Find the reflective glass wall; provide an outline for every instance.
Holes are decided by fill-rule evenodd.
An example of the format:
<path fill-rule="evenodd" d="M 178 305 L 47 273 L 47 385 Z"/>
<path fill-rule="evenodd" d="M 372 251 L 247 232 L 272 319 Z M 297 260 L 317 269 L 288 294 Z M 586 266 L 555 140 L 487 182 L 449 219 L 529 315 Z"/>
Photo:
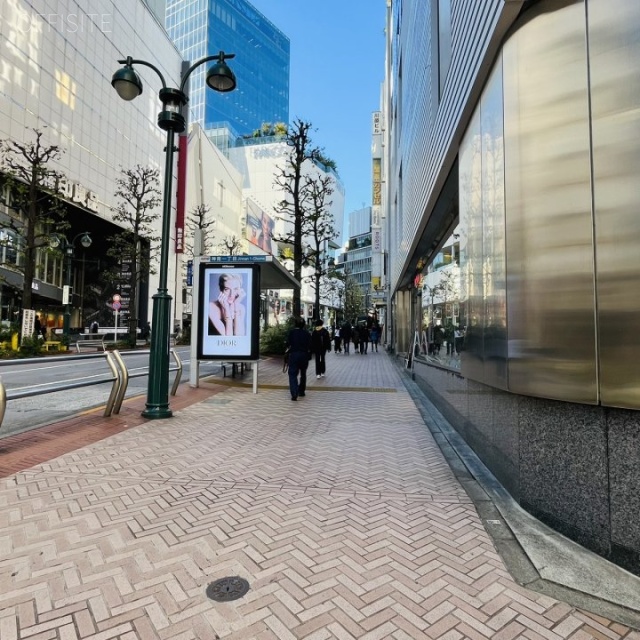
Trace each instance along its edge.
<path fill-rule="evenodd" d="M 504 155 L 502 93 L 502 66 L 497 64 L 488 82 L 481 100 L 460 148 L 459 160 L 460 166 L 459 182 L 462 273 L 466 283 L 464 289 L 468 316 L 468 323 L 465 332 L 464 374 L 500 388 L 507 387 L 507 325 L 505 247 Z"/>
<path fill-rule="evenodd" d="M 597 277 L 596 282 L 598 321 L 599 364 L 601 376 L 600 389 L 602 404 L 640 408 L 640 225 L 640 90 L 640 2 L 632 0 L 590 0 L 588 29 L 592 118 L 594 199 Z"/>
<path fill-rule="evenodd" d="M 185 58 L 193 62 L 206 55 L 216 55 L 220 50 L 237 55 L 230 63 L 238 81 L 237 90 L 226 94 L 205 90 L 206 64 L 194 71 L 191 80 L 190 117 L 206 130 L 225 123 L 239 135 L 251 134 L 264 123 L 289 122 L 290 40 L 278 28 L 253 7 L 249 0 L 167 0 L 166 23 L 168 32 Z"/>
<path fill-rule="evenodd" d="M 637 90 L 640 78 L 640 2 L 599 0 L 548 2 L 534 4 L 509 35 L 459 148 L 460 236 L 462 275 L 461 304 L 468 303 L 468 323 L 461 371 L 467 377 L 520 394 L 640 409 L 640 340 L 636 337 L 640 319 L 640 190 L 636 185 L 640 159 L 640 95 Z"/>
<path fill-rule="evenodd" d="M 589 403 L 597 402 L 597 381 L 595 323 L 593 220 L 591 203 L 587 52 L 584 2 L 543 2 L 530 12 L 528 21 L 515 31 L 504 46 L 505 158 L 506 162 L 507 243 L 509 322 L 509 389 L 518 393 Z"/>

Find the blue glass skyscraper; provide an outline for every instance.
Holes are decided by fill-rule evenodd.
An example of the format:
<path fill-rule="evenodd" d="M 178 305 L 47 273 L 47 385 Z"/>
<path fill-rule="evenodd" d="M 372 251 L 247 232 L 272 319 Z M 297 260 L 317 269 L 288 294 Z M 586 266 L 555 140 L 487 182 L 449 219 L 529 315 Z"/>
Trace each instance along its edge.
<path fill-rule="evenodd" d="M 247 135 L 260 128 L 263 123 L 289 122 L 290 41 L 281 31 L 260 13 L 246 0 L 166 0 L 166 29 L 186 61 L 195 61 L 205 56 L 217 54 L 220 50 L 237 55 L 229 63 L 237 77 L 237 90 L 226 94 L 205 90 L 206 64 L 192 73 L 190 85 L 190 119 L 197 122 L 206 130 L 228 127 L 236 135 Z"/>

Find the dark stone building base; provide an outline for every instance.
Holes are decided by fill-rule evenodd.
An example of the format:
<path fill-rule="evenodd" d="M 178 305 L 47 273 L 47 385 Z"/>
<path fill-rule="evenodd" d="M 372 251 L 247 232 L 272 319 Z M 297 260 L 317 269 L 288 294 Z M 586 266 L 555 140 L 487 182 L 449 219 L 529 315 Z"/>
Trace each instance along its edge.
<path fill-rule="evenodd" d="M 515 395 L 464 378 L 457 373 L 429 365 L 416 359 L 414 370 L 416 383 L 522 507 L 543 522 L 578 543 L 635 574 L 640 576 L 640 411 L 609 408 Z"/>

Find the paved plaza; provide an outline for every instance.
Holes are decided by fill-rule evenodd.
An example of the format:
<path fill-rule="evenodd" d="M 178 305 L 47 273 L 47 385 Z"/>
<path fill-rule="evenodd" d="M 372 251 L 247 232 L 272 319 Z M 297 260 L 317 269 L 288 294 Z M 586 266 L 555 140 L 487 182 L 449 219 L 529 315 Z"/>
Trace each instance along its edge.
<path fill-rule="evenodd" d="M 174 418 L 145 422 L 139 415 L 144 399 L 127 401 L 119 418 L 104 419 L 96 411 L 44 429 L 0 440 L 0 640 L 99 640 L 330 639 L 535 639 L 640 638 L 640 631 L 518 585 L 503 563 L 473 503 L 441 452 L 406 386 L 406 373 L 383 351 L 361 355 L 328 354 L 326 378 L 316 379 L 311 362 L 307 396 L 291 403 L 279 359 L 260 362 L 258 394 L 251 393 L 251 375 L 207 378 L 196 391 L 183 384 L 172 404 Z M 207 597 L 207 586 L 223 577 L 244 577 L 250 591 L 237 600 L 218 602 Z"/>

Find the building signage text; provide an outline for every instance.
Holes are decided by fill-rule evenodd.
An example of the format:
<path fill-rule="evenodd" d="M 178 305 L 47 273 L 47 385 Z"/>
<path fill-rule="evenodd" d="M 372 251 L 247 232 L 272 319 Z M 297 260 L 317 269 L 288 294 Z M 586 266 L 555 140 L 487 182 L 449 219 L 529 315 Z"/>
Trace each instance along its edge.
<path fill-rule="evenodd" d="M 71 182 L 63 178 L 58 184 L 58 188 L 62 197 L 81 205 L 94 212 L 98 212 L 98 204 L 97 195 L 93 192 L 87 189 L 79 183 L 75 182 Z"/>
<path fill-rule="evenodd" d="M 382 192 L 381 169 L 381 158 L 375 158 L 372 160 L 373 184 L 373 188 L 372 203 L 375 207 L 381 205 L 382 199 Z"/>
<path fill-rule="evenodd" d="M 372 123 L 373 126 L 372 129 L 374 135 L 381 134 L 382 132 L 382 112 L 378 111 L 373 112 Z"/>

